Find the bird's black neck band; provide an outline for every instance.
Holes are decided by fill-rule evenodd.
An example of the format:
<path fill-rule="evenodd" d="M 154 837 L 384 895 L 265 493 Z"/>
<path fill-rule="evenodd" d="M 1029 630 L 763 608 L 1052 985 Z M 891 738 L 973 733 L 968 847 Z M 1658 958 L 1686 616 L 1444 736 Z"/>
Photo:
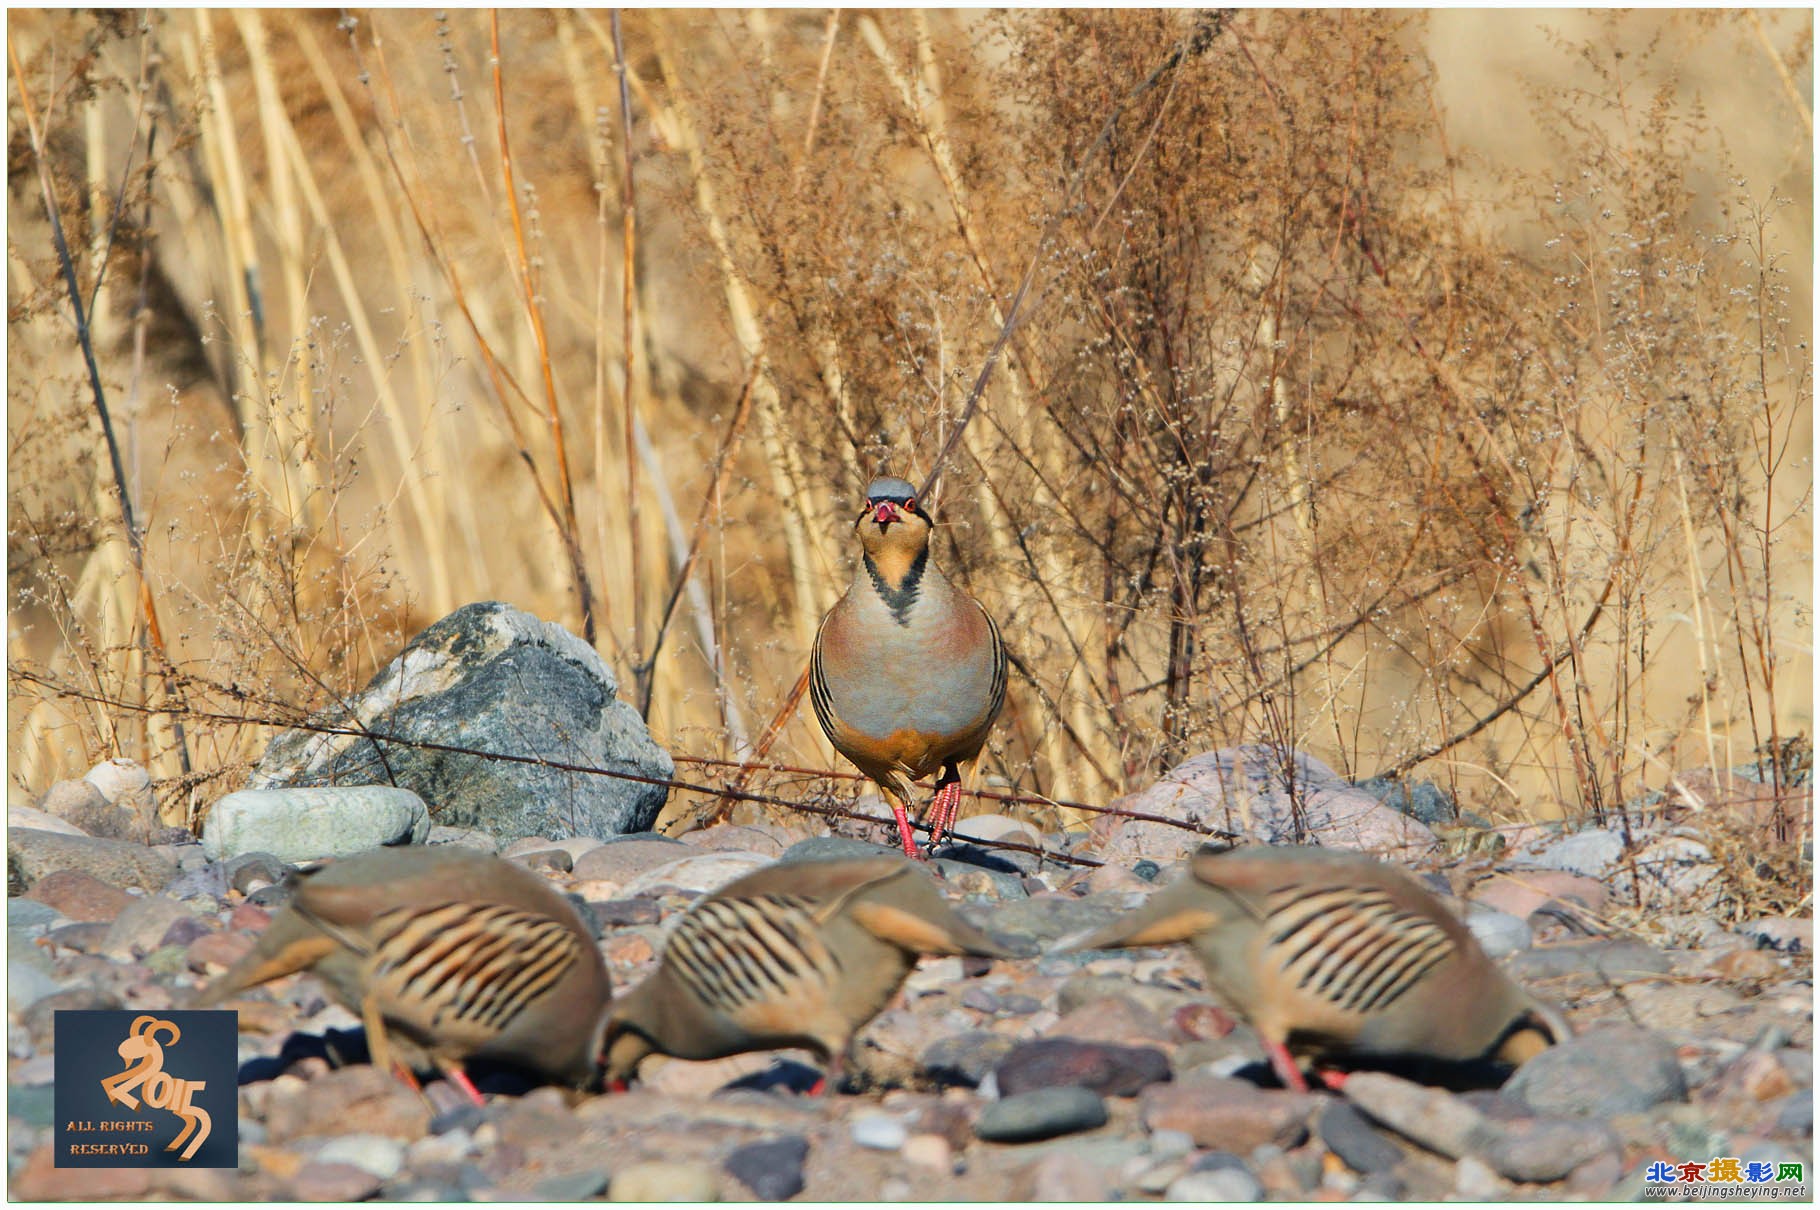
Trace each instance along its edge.
<path fill-rule="evenodd" d="M 916 601 L 928 558 L 928 548 L 924 545 L 895 584 L 886 578 L 869 552 L 864 557 L 864 565 L 878 594 L 890 610 L 898 625 L 908 626 L 909 613 Z"/>

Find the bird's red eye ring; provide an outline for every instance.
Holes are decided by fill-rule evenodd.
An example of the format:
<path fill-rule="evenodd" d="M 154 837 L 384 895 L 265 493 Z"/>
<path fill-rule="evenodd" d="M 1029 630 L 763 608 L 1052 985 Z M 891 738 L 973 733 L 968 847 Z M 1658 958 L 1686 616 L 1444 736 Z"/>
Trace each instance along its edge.
<path fill-rule="evenodd" d="M 908 499 L 904 502 L 903 506 L 906 511 L 915 512 L 917 505 L 914 497 Z"/>

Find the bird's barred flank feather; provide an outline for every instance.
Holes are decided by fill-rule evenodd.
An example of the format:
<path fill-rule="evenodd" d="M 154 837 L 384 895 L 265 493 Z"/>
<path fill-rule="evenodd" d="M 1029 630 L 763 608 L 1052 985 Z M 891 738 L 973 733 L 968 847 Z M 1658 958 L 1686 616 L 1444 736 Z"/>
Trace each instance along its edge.
<path fill-rule="evenodd" d="M 453 902 L 426 908 L 401 908 L 383 914 L 374 921 L 373 977 L 395 982 L 400 994 L 433 1008 L 435 1022 L 466 1021 L 498 1032 L 560 981 L 581 958 L 580 940 L 569 927 L 545 915 L 498 905 Z"/>
<path fill-rule="evenodd" d="M 841 965 L 819 937 L 808 901 L 794 896 L 768 895 L 747 899 L 705 901 L 683 918 L 665 946 L 664 961 L 672 964 L 683 984 L 698 1001 L 719 1012 L 731 1015 L 751 1005 L 793 995 L 807 983 L 821 990 L 835 985 Z"/>
<path fill-rule="evenodd" d="M 824 733 L 830 736 L 838 734 L 836 718 L 823 664 L 821 635 L 819 629 L 811 654 L 810 697 L 813 709 Z M 823 627 L 827 624 L 824 618 Z"/>
<path fill-rule="evenodd" d="M 1385 892 L 1354 887 L 1282 890 L 1271 896 L 1265 924 L 1280 967 L 1300 989 L 1346 1011 L 1363 1014 L 1387 1009 L 1450 955 L 1453 942 L 1434 921 L 1396 906 Z"/>
<path fill-rule="evenodd" d="M 990 705 L 985 717 L 994 719 L 1002 707 L 1006 696 L 1008 676 L 1008 654 L 999 627 L 989 612 L 982 609 L 989 629 L 993 666 L 993 674 L 989 692 Z"/>

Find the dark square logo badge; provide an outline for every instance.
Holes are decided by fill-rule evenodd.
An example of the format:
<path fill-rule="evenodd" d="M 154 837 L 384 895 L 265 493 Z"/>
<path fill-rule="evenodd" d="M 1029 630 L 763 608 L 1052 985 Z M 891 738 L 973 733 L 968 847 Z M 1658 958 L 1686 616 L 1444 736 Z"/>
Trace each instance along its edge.
<path fill-rule="evenodd" d="M 231 1168 L 238 1167 L 237 1014 L 231 1011 L 57 1011 L 54 1020 L 54 1161 L 56 1167 L 166 1167 Z"/>

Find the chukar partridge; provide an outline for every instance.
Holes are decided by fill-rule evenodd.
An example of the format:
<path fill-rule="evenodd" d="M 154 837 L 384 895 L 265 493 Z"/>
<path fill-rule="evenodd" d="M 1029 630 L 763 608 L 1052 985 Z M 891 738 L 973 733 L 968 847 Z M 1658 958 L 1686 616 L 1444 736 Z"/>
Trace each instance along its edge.
<path fill-rule="evenodd" d="M 575 1086 L 590 1084 L 598 1072 L 599 1047 L 610 990 L 609 977 L 590 931 L 570 902 L 534 873 L 506 860 L 455 846 L 382 848 L 344 858 L 297 877 L 294 896 L 263 931 L 253 951 L 204 988 L 193 1006 L 204 1007 L 293 972 L 308 971 L 320 978 L 339 1002 L 362 1017 L 374 1066 L 393 1070 L 395 1054 L 409 1061 L 394 1068 L 412 1084 L 409 1068 L 433 1065 L 477 1103 L 481 1098 L 462 1066 L 476 1057 L 508 1064 Z"/>
<path fill-rule="evenodd" d="M 1005 958 L 1016 956 L 957 915 L 922 868 L 894 855 L 866 859 L 793 862 L 770 866 L 740 878 L 695 905 L 668 935 L 657 970 L 611 1006 L 605 1036 L 605 1078 L 609 1088 L 625 1086 L 645 1056 L 656 1053 L 694 1061 L 759 1050 L 804 1047 L 825 1059 L 824 1092 L 836 1082 L 852 1036 L 883 1009 L 924 953 Z"/>
<path fill-rule="evenodd" d="M 905 855 L 919 857 L 908 816 L 916 780 L 940 773 L 930 812 L 930 847 L 952 830 L 960 802 L 961 766 L 976 759 L 1005 700 L 1007 657 L 997 626 L 977 601 L 953 585 L 932 561 L 929 547 L 933 524 L 906 480 L 880 477 L 868 486 L 865 505 L 854 524 L 862 549 L 862 564 L 849 589 L 823 619 L 814 644 L 809 685 L 814 712 L 834 747 L 880 787 L 894 814 Z"/>
<path fill-rule="evenodd" d="M 1207 971 L 1209 985 L 1252 1023 L 1284 1085 L 1303 1091 L 1308 1087 L 1292 1055 L 1466 1061 L 1490 1057 L 1518 1065 L 1570 1034 L 1562 1014 L 1532 998 L 1491 961 L 1462 922 L 1407 872 L 1360 854 L 1308 847 L 1252 847 L 1224 850 L 1206 845 L 1193 857 L 1188 875 L 1109 927 L 1065 941 L 1059 952 L 1188 943 Z"/>

